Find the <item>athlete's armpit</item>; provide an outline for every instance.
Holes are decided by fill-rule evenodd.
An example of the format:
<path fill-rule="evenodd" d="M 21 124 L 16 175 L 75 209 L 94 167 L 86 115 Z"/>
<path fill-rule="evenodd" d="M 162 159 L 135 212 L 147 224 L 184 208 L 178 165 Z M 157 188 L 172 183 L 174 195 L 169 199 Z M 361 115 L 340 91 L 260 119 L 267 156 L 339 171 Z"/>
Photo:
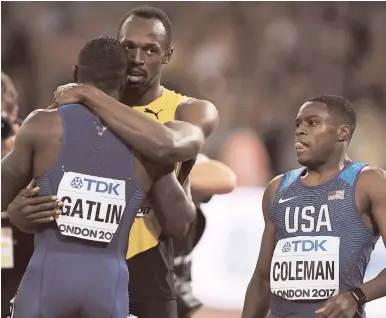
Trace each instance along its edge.
<path fill-rule="evenodd" d="M 265 226 L 262 238 L 259 255 L 256 267 L 247 289 L 242 316 L 242 318 L 247 318 L 266 317 L 269 309 L 271 293 L 270 288 L 270 268 L 275 246 L 275 236 L 276 234 L 273 222 L 271 220 L 270 214 L 271 204 L 275 193 L 279 186 L 282 176 L 278 176 L 270 182 L 265 191 L 263 196 L 263 200 L 262 204 Z"/>

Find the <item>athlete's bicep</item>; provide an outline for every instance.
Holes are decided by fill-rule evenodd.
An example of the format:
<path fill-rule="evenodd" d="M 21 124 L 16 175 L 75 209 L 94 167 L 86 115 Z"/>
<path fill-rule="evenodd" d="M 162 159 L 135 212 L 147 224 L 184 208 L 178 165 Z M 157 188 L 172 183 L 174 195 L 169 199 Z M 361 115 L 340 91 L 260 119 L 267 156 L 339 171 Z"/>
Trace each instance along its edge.
<path fill-rule="evenodd" d="M 275 246 L 275 228 L 270 216 L 271 203 L 280 182 L 281 176 L 279 176 L 271 181 L 264 192 L 262 203 L 262 207 L 265 225 L 260 246 L 260 251 L 256 267 L 247 289 L 242 315 L 242 318 L 265 317 L 269 310 L 271 293 L 270 290 L 270 268 Z"/>
<path fill-rule="evenodd" d="M 203 145 L 206 139 L 210 137 L 218 125 L 218 113 L 216 107 L 210 102 L 202 100 L 188 100 L 177 107 L 175 120 L 164 124 L 169 128 L 173 135 L 173 151 L 175 152 L 169 155 L 177 159 L 176 161 L 184 161 L 196 157 L 199 151 Z"/>
<path fill-rule="evenodd" d="M 276 233 L 275 228 L 270 216 L 270 212 L 272 200 L 277 189 L 280 181 L 278 179 L 274 179 L 267 187 L 264 193 L 262 203 L 262 207 L 265 225 L 262 237 L 259 256 L 258 259 L 254 275 L 263 280 L 268 282 L 270 275 L 270 270 L 271 262 L 275 246 L 275 239 Z"/>
<path fill-rule="evenodd" d="M 375 221 L 377 227 L 383 240 L 386 247 L 386 190 L 386 172 L 379 168 L 375 168 L 375 167 L 363 172 L 368 175 L 367 178 L 369 186 L 367 188 L 371 206 L 371 214 Z"/>
<path fill-rule="evenodd" d="M 4 211 L 22 189 L 26 187 L 33 178 L 33 152 L 34 154 L 33 144 L 31 137 L 33 133 L 31 130 L 33 126 L 27 122 L 22 125 L 15 139 L 14 147 L 10 153 L 1 161 L 1 196 L 2 198 L 1 203 L 2 211 Z"/>
<path fill-rule="evenodd" d="M 259 255 L 254 275 L 266 281 L 269 281 L 270 273 L 270 267 L 275 245 L 275 230 L 273 225 L 270 221 L 265 223 L 265 227 L 263 233 L 261 242 Z"/>

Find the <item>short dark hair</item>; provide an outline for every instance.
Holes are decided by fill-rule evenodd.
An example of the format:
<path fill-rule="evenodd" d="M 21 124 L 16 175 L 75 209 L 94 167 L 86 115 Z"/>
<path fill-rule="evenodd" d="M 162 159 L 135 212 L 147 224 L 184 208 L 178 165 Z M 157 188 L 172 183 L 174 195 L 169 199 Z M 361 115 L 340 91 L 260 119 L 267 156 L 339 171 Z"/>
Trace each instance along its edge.
<path fill-rule="evenodd" d="M 108 94 L 119 89 L 126 74 L 128 65 L 128 55 L 126 49 L 122 46 L 118 40 L 110 37 L 97 37 L 87 42 L 80 51 L 78 58 L 78 77 L 81 77 L 81 81 L 90 83 Z"/>
<path fill-rule="evenodd" d="M 117 37 L 120 38 L 121 30 L 123 25 L 129 17 L 138 17 L 148 19 L 154 19 L 160 21 L 163 25 L 166 31 L 167 41 L 167 47 L 170 47 L 171 43 L 172 35 L 172 29 L 171 22 L 165 12 L 158 8 L 145 5 L 147 6 L 141 6 L 133 8 L 129 11 L 126 14 L 121 20 L 120 25 L 119 23 L 118 33 Z"/>
<path fill-rule="evenodd" d="M 335 95 L 320 95 L 311 98 L 307 101 L 312 102 L 317 102 L 325 104 L 330 112 L 344 120 L 344 122 L 350 126 L 350 140 L 356 128 L 356 113 L 353 106 L 348 100 L 343 97 Z"/>

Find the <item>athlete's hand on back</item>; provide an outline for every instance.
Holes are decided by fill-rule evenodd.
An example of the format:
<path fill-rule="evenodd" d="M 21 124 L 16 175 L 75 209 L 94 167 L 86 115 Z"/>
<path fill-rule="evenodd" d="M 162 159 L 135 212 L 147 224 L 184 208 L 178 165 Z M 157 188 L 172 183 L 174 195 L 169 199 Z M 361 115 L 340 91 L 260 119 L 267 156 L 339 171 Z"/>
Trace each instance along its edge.
<path fill-rule="evenodd" d="M 55 217 L 61 213 L 60 207 L 63 206 L 63 202 L 59 202 L 55 196 L 38 196 L 40 188 L 36 187 L 32 189 L 27 188 L 20 191 L 20 192 L 8 207 L 7 211 L 11 222 L 17 227 L 24 232 L 36 232 L 39 224 L 46 223 L 54 221 Z"/>
<path fill-rule="evenodd" d="M 80 88 L 88 85 L 84 85 L 76 83 L 70 83 L 58 87 L 56 91 L 54 93 L 55 103 L 56 107 L 60 107 L 61 105 L 68 104 L 77 103 L 81 102 L 81 96 L 79 93 Z"/>

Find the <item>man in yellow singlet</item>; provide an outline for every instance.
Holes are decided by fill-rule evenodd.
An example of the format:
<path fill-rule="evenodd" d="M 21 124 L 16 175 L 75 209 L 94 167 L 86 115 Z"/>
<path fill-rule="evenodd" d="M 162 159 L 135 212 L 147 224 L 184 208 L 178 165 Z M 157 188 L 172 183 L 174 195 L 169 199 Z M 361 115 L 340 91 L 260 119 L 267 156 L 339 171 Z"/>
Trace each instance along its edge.
<path fill-rule="evenodd" d="M 198 153 L 206 140 L 216 128 L 218 123 L 218 113 L 214 105 L 210 102 L 180 95 L 160 85 L 162 67 L 170 62 L 173 52 L 171 41 L 171 23 L 165 13 L 156 8 L 146 6 L 132 9 L 123 19 L 118 29 L 118 39 L 126 48 L 130 58 L 130 66 L 128 70 L 128 84 L 123 98 L 120 103 L 94 87 L 87 85 L 67 85 L 58 89 L 55 94 L 57 105 L 79 102 L 86 105 L 94 112 L 99 115 L 105 124 L 139 153 L 160 163 L 176 163 L 176 172 L 180 181 L 189 192 L 187 177 Z M 177 318 L 176 298 L 173 281 L 173 261 L 174 255 L 172 238 L 180 238 L 182 233 L 174 233 L 169 229 L 160 227 L 150 206 L 145 205 L 139 211 L 130 233 L 129 248 L 127 256 L 130 275 L 129 288 L 132 314 L 141 318 Z"/>

